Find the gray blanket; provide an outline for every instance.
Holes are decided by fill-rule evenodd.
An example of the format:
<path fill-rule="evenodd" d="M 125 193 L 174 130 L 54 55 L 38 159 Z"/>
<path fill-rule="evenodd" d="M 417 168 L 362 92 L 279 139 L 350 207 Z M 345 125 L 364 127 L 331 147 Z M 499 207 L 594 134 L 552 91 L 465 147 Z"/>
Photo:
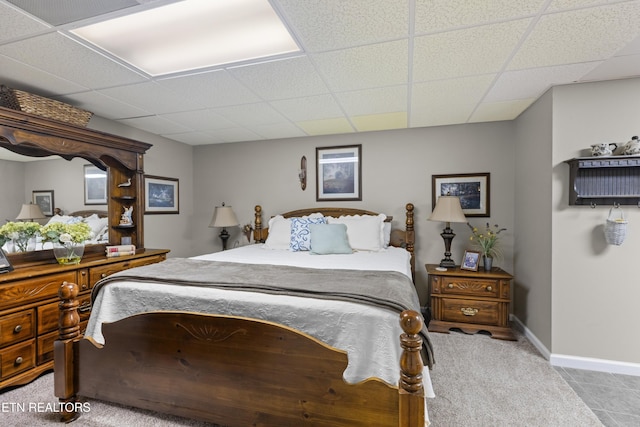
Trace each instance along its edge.
<path fill-rule="evenodd" d="M 101 288 L 111 282 L 125 280 L 130 281 L 177 284 L 192 286 L 205 286 L 238 291 L 245 291 L 357 302 L 393 311 L 399 313 L 406 309 L 420 311 L 419 301 L 412 282 L 408 277 L 401 273 L 391 272 L 352 270 L 329 270 L 286 266 L 260 265 L 178 258 L 170 258 L 164 262 L 122 271 L 109 276 L 99 281 L 93 288 L 92 303 Z M 421 333 L 423 341 L 423 355 L 425 364 L 431 368 L 434 362 L 432 346 L 425 325 Z"/>

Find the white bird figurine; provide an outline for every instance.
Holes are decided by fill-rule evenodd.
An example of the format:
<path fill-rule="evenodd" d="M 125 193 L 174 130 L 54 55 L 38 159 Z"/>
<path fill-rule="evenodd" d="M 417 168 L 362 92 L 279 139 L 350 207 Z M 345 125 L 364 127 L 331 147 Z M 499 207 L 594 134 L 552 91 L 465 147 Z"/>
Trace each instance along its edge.
<path fill-rule="evenodd" d="M 119 184 L 118 187 L 127 187 L 131 186 L 131 178 L 128 178 L 127 182 Z"/>

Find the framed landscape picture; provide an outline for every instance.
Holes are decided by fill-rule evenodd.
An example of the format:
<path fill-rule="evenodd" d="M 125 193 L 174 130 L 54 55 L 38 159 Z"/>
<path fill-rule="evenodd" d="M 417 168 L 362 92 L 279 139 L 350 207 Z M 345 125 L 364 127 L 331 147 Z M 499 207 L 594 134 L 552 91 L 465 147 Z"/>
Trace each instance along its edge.
<path fill-rule="evenodd" d="M 145 214 L 179 214 L 179 179 L 146 175 L 145 174 L 144 179 L 145 192 L 146 196 L 145 201 Z"/>
<path fill-rule="evenodd" d="M 469 174 L 432 175 L 432 209 L 435 207 L 438 197 L 442 195 L 449 195 L 459 197 L 461 206 L 466 217 L 490 217 L 490 173 L 471 173 Z"/>
<path fill-rule="evenodd" d="M 93 165 L 84 165 L 84 205 L 105 205 L 108 203 L 107 196 L 107 172 L 100 169 Z"/>
<path fill-rule="evenodd" d="M 316 158 L 317 162 L 316 173 L 316 201 L 358 201 L 362 200 L 362 188 L 361 175 L 362 177 L 361 145 L 354 145 L 352 146 L 326 147 L 320 147 L 316 148 Z"/>
<path fill-rule="evenodd" d="M 36 190 L 32 192 L 32 203 L 38 205 L 45 216 L 53 216 L 54 208 L 54 190 Z"/>

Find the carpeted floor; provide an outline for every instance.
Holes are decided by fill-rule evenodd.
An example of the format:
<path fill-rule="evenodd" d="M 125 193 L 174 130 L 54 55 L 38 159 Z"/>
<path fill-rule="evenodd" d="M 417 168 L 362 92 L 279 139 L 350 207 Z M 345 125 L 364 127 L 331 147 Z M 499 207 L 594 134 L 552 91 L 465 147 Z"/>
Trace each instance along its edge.
<path fill-rule="evenodd" d="M 599 420 L 575 393 L 572 389 L 527 340 L 520 336 L 517 342 L 495 340 L 486 335 L 469 335 L 453 332 L 449 334 L 431 333 L 437 361 L 431 375 L 437 398 L 428 400 L 428 410 L 433 427 L 476 426 L 516 426 L 573 427 L 603 426 Z M 53 394 L 53 374 L 46 374 L 30 384 L 0 394 L 0 425 L 10 427 L 59 425 L 57 415 L 50 410 L 58 403 Z M 70 426 L 106 427 L 187 426 L 200 427 L 208 424 L 90 400 L 88 407 L 90 410 Z"/>

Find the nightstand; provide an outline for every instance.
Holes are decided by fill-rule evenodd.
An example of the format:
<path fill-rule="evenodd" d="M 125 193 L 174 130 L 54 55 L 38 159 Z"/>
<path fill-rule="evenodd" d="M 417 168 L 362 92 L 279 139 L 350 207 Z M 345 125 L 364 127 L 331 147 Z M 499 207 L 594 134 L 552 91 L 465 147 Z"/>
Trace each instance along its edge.
<path fill-rule="evenodd" d="M 457 328 L 466 333 L 475 333 L 481 331 L 488 331 L 494 339 L 517 340 L 509 325 L 510 288 L 513 276 L 496 266 L 490 272 L 461 270 L 459 267 L 449 268 L 445 271 L 435 270 L 439 266 L 435 264 L 426 264 L 428 279 L 432 319 L 427 327 L 430 332 L 436 332 L 449 333 L 450 328 Z"/>

